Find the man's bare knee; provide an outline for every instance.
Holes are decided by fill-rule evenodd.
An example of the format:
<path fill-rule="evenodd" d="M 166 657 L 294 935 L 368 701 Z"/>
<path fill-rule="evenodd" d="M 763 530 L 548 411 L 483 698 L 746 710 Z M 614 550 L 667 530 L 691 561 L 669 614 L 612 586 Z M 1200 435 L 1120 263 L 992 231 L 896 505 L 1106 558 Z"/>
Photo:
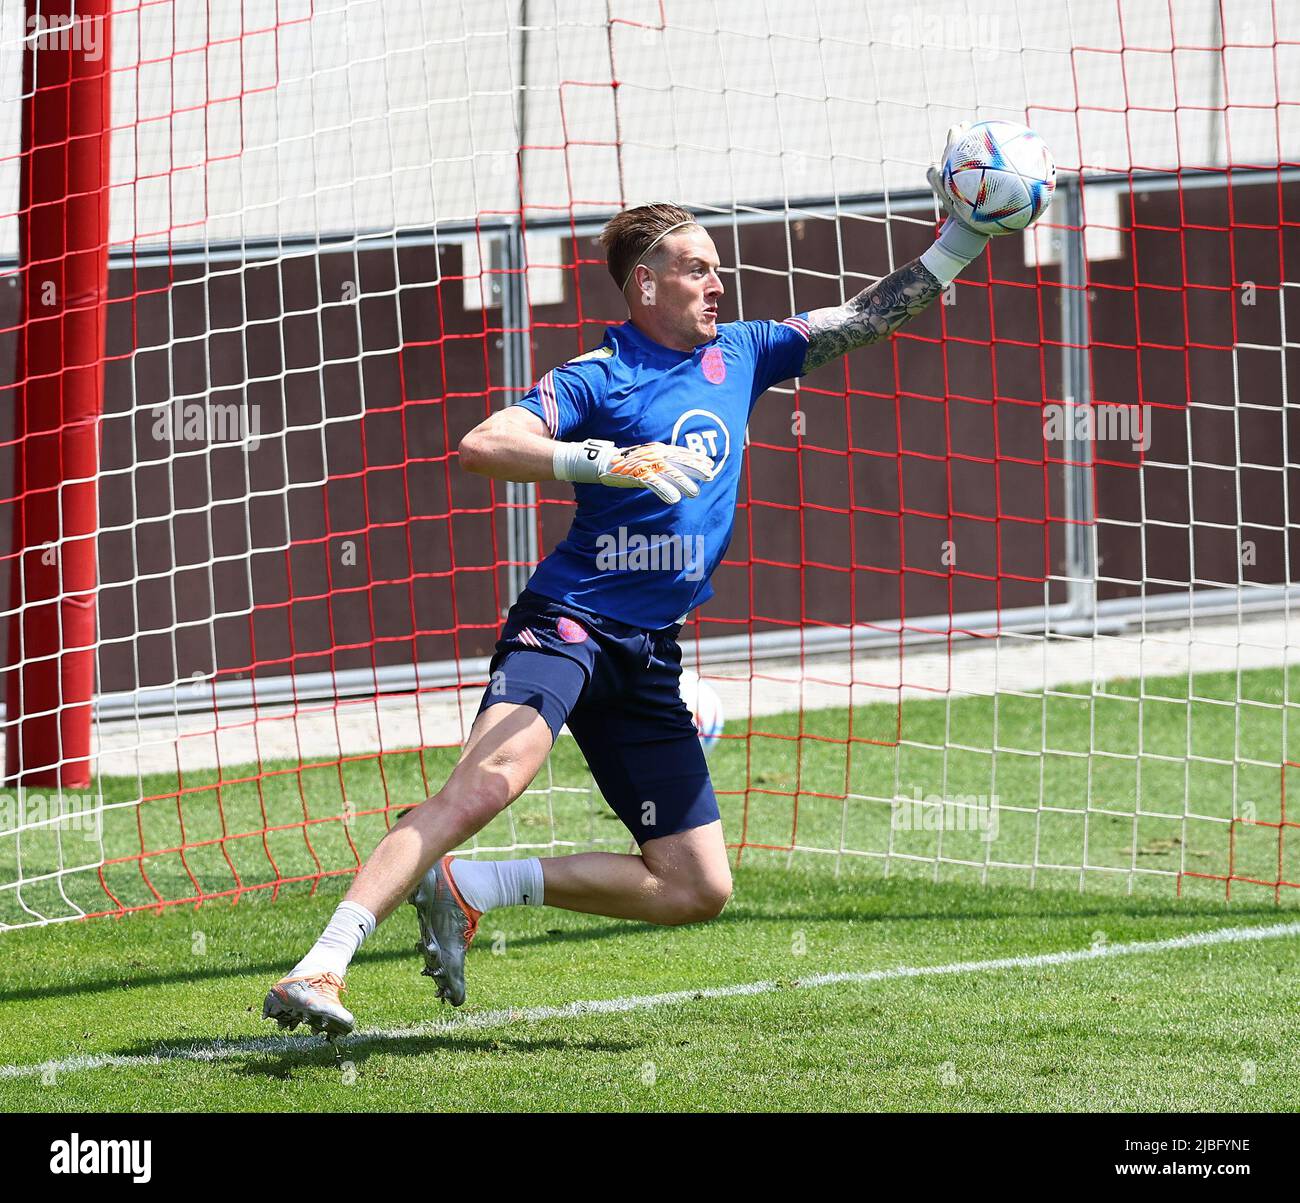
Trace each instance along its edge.
<path fill-rule="evenodd" d="M 421 824 L 435 813 L 452 811 L 457 814 L 456 828 L 467 837 L 482 828 L 524 792 L 549 754 L 549 729 L 539 730 L 532 719 L 542 722 L 537 711 L 527 707 L 508 706 L 493 715 L 491 710 L 481 713 L 449 778 L 435 795 L 405 813 L 398 825 Z"/>
<path fill-rule="evenodd" d="M 453 775 L 433 801 L 455 808 L 470 817 L 480 819 L 484 824 L 508 806 L 526 789 L 527 783 L 519 784 L 511 774 L 494 768 L 484 768 Z"/>
<path fill-rule="evenodd" d="M 682 925 L 708 921 L 720 915 L 732 893 L 732 884 L 729 873 L 725 878 L 713 877 L 702 881 L 677 884 L 668 891 L 662 922 L 667 925 Z"/>

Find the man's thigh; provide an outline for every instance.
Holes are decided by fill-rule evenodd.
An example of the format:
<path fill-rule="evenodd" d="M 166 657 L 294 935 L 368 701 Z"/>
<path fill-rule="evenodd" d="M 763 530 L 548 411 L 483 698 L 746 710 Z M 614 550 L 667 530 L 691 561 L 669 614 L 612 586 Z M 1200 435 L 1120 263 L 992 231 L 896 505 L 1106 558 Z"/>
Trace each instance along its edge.
<path fill-rule="evenodd" d="M 568 714 L 584 692 L 588 672 L 579 660 L 546 650 L 515 646 L 503 638 L 491 662 L 489 681 L 461 755 L 444 791 L 487 786 L 500 805 L 513 801 L 541 769 Z M 505 779 L 514 789 L 508 798 L 500 799 L 497 787 Z"/>
<path fill-rule="evenodd" d="M 553 735 L 542 714 L 532 706 L 515 703 L 502 703 L 480 711 L 472 727 L 456 765 L 439 794 L 445 800 L 484 805 L 492 812 L 509 804 L 525 790 L 543 766 L 551 750 Z"/>
<path fill-rule="evenodd" d="M 542 717 L 550 730 L 552 741 L 557 737 L 567 718 L 586 688 L 588 671 L 580 660 L 548 650 L 508 647 L 498 651 L 491 661 L 489 677 L 475 723 L 501 704 L 512 704 L 530 708 Z"/>

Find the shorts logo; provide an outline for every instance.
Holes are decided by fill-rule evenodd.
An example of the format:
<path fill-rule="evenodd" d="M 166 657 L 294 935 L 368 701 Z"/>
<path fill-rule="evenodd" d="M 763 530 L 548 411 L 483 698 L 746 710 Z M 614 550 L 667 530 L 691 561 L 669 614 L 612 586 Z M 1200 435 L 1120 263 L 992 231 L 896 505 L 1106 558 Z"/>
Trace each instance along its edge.
<path fill-rule="evenodd" d="M 714 346 L 705 350 L 701 360 L 701 368 L 706 379 L 713 384 L 721 384 L 726 378 L 726 367 L 722 352 L 719 347 Z"/>
<path fill-rule="evenodd" d="M 588 635 L 584 628 L 577 622 L 567 617 L 560 617 L 557 621 L 557 633 L 565 642 L 574 643 L 579 643 L 587 639 Z"/>

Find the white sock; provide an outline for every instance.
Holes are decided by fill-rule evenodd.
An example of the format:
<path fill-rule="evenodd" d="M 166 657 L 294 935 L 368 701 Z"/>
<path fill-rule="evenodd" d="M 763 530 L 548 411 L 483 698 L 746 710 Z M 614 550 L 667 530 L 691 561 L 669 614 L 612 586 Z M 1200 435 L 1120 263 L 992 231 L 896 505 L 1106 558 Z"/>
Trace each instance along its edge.
<path fill-rule="evenodd" d="M 534 857 L 520 860 L 488 861 L 475 861 L 458 858 L 451 860 L 450 871 L 457 887 L 467 905 L 480 912 L 486 912 L 497 907 L 523 905 L 543 906 L 543 876 L 540 860 Z"/>
<path fill-rule="evenodd" d="M 350 961 L 366 938 L 375 930 L 376 920 L 373 914 L 357 903 L 346 901 L 340 903 L 322 934 L 307 954 L 287 976 L 294 977 L 315 976 L 324 973 L 332 973 L 341 978 L 345 976 Z"/>

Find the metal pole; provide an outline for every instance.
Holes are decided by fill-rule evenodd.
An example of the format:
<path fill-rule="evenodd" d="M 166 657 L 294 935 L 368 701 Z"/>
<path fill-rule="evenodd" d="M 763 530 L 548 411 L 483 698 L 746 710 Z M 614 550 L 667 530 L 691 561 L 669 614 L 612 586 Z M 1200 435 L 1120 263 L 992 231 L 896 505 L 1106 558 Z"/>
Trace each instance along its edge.
<path fill-rule="evenodd" d="M 503 378 L 506 392 L 505 405 L 512 405 L 530 388 L 530 327 L 526 288 L 526 256 L 522 226 L 516 222 L 498 239 L 493 239 L 493 248 L 500 248 L 502 273 Z M 527 482 L 506 482 L 507 516 L 508 606 L 522 591 L 538 559 L 537 532 L 537 495 L 535 483 Z"/>
<path fill-rule="evenodd" d="M 517 147 L 516 161 L 518 210 L 498 239 L 494 238 L 492 246 L 501 250 L 500 266 L 504 271 L 501 288 L 503 372 L 506 406 L 516 403 L 531 385 L 531 328 L 526 279 L 527 256 L 524 229 L 524 158 L 527 136 L 528 102 L 527 91 L 529 0 L 520 0 L 518 78 L 516 111 Z M 537 490 L 533 482 L 507 482 L 507 586 L 509 595 L 500 617 L 523 589 L 539 557 L 537 542 Z"/>
<path fill-rule="evenodd" d="M 1063 176 L 1058 183 L 1061 277 L 1062 396 L 1066 407 L 1066 434 L 1064 442 L 1064 486 L 1067 595 L 1070 616 L 1075 619 L 1095 614 L 1096 599 L 1095 518 L 1092 488 L 1093 445 L 1091 423 L 1076 422 L 1080 406 L 1090 408 L 1092 399 L 1088 349 L 1090 336 L 1086 262 L 1083 232 L 1082 180 L 1078 175 Z"/>

